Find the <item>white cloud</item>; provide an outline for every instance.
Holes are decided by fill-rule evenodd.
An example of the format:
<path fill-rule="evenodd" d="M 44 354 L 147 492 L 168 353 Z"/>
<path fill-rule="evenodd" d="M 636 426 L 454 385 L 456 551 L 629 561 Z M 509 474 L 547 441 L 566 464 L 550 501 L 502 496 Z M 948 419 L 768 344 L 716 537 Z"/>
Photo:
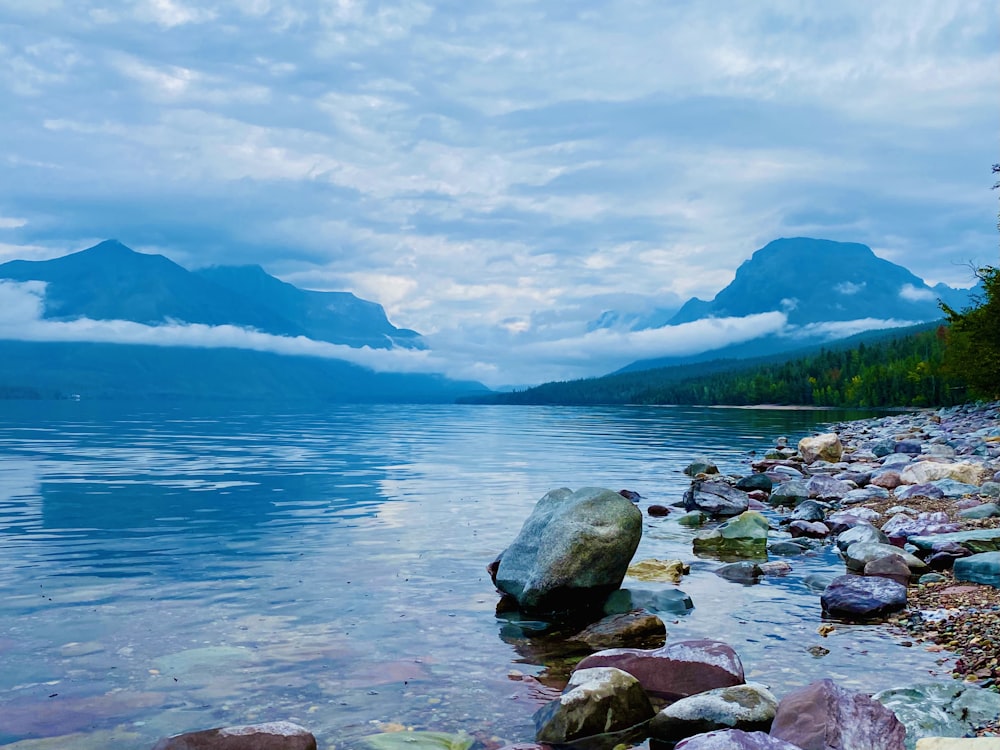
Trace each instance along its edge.
<path fill-rule="evenodd" d="M 27 220 L 23 218 L 8 217 L 0 216 L 0 229 L 15 229 L 23 227 L 27 225 Z"/>
<path fill-rule="evenodd" d="M 913 302 L 926 301 L 932 301 L 936 299 L 935 293 L 930 289 L 924 289 L 918 288 L 911 284 L 905 284 L 900 290 L 899 295 L 902 299 Z"/>
<path fill-rule="evenodd" d="M 834 286 L 834 291 L 847 296 L 852 296 L 857 294 L 865 289 L 867 282 L 862 282 L 858 283 L 846 281 Z"/>

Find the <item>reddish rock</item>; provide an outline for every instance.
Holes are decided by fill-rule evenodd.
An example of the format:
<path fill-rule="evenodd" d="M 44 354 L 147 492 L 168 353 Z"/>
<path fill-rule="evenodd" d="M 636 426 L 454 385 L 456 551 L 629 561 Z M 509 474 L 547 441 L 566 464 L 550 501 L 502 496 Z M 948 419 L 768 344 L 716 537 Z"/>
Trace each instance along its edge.
<path fill-rule="evenodd" d="M 631 501 L 635 502 L 641 499 L 641 495 L 637 492 L 627 489 L 621 489 L 618 494 L 627 499 Z"/>
<path fill-rule="evenodd" d="M 802 520 L 794 520 L 789 526 L 789 531 L 793 538 L 803 537 L 812 538 L 824 538 L 830 535 L 830 528 L 824 523 L 819 521 L 813 522 Z"/>
<path fill-rule="evenodd" d="M 604 666 L 616 667 L 635 676 L 646 691 L 653 695 L 671 700 L 675 700 L 716 688 L 738 685 L 745 682 L 743 667 L 738 655 L 728 644 L 709 640 L 692 640 L 673 643 L 657 649 L 611 649 L 592 654 L 581 661 L 576 669 Z"/>
<path fill-rule="evenodd" d="M 770 733 L 772 737 L 784 740 L 803 750 L 904 750 L 905 728 L 892 711 L 866 695 L 845 690 L 829 679 L 823 679 L 786 695 L 780 702 Z"/>
<path fill-rule="evenodd" d="M 895 489 L 903 484 L 900 473 L 894 470 L 886 470 L 871 479 L 870 484 L 890 490 Z"/>
<path fill-rule="evenodd" d="M 901 557 L 894 555 L 891 555 L 873 560 L 865 565 L 864 570 L 864 576 L 876 576 L 890 579 L 898 583 L 903 586 L 908 586 L 911 574 L 909 567 Z"/>
<path fill-rule="evenodd" d="M 314 736 L 304 728 L 289 722 L 282 721 L 262 724 L 221 728 L 186 733 L 162 739 L 154 746 L 153 750 L 317 750 L 317 744 Z"/>
<path fill-rule="evenodd" d="M 647 511 L 648 515 L 658 517 L 666 516 L 670 513 L 670 509 L 666 506 L 656 504 L 648 506 Z"/>

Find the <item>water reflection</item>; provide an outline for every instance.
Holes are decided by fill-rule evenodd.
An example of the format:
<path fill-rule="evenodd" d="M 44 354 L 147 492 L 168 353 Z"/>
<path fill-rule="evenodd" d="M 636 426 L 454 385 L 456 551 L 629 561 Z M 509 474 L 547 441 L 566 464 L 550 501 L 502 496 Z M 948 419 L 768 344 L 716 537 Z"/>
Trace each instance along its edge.
<path fill-rule="evenodd" d="M 572 658 L 537 652 L 529 625 L 495 617 L 497 598 L 484 567 L 511 541 L 538 498 L 554 487 L 606 486 L 640 491 L 642 505 L 677 501 L 688 483 L 681 470 L 694 455 L 709 454 L 725 472 L 745 470 L 751 454 L 785 433 L 793 440 L 812 429 L 817 414 L 737 410 L 338 406 L 319 413 L 290 408 L 261 411 L 205 406 L 189 413 L 176 406 L 81 404 L 0 404 L 0 745 L 33 737 L 74 735 L 62 746 L 116 748 L 149 747 L 161 736 L 195 728 L 287 718 L 311 727 L 323 744 L 350 748 L 382 722 L 519 741 L 532 737 L 531 715 L 563 678 Z M 646 518 L 637 558 L 684 559 L 693 569 L 677 586 L 627 580 L 631 603 L 655 609 L 667 623 L 669 639 L 716 637 L 734 643 L 753 676 L 781 690 L 826 675 L 894 684 L 902 677 L 936 668 L 932 655 L 902 648 L 881 629 L 839 627 L 828 639 L 818 636 L 819 600 L 804 580 L 836 563 L 819 554 L 792 560 L 794 574 L 747 589 L 713 574 L 717 562 L 690 555 L 693 532 L 670 518 Z M 673 610 L 677 590 L 690 594 L 694 609 Z M 818 644 L 831 652 L 818 660 L 808 649 Z"/>

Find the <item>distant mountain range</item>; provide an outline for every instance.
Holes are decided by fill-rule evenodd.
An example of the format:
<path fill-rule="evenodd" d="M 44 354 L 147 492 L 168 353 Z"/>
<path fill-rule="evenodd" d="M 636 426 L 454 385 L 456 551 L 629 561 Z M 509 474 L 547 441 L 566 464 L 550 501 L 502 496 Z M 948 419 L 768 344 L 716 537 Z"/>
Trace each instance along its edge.
<path fill-rule="evenodd" d="M 55 322 L 91 321 L 128 321 L 154 327 L 174 324 L 234 327 L 282 337 L 295 337 L 352 347 L 426 349 L 418 332 L 392 326 L 381 306 L 346 292 L 305 291 L 267 274 L 260 266 L 222 266 L 190 271 L 163 256 L 135 252 L 118 241 L 108 240 L 88 249 L 59 258 L 42 261 L 16 260 L 0 265 L 0 280 L 45 282 L 43 320 Z M 210 347 L 96 343 L 85 341 L 44 341 L 0 340 L 0 396 L 72 396 L 104 398 L 264 398 L 345 401 L 451 401 L 459 394 L 487 390 L 480 383 L 452 381 L 440 375 L 381 373 L 334 358 L 295 356 L 224 346 Z"/>
<path fill-rule="evenodd" d="M 155 326 L 172 321 L 210 325 L 232 325 L 280 336 L 303 336 L 315 340 L 352 346 L 425 348 L 420 336 L 415 331 L 396 328 L 389 322 L 381 306 L 346 292 L 305 291 L 267 274 L 260 266 L 215 266 L 191 272 L 163 256 L 136 252 L 115 240 L 109 240 L 82 251 L 54 259 L 42 261 L 15 260 L 0 265 L 0 279 L 45 281 L 46 287 L 44 318 L 52 320 L 87 318 L 95 320 L 126 320 Z"/>
<path fill-rule="evenodd" d="M 913 324 L 941 319 L 939 300 L 957 309 L 965 308 L 976 289 L 958 289 L 942 284 L 931 287 L 904 267 L 878 257 L 867 245 L 808 238 L 786 238 L 773 241 L 757 251 L 738 268 L 734 280 L 709 301 L 692 297 L 666 321 L 666 325 L 673 326 L 710 318 L 738 318 L 761 313 L 782 312 L 787 316 L 788 332 L 763 335 L 755 339 L 689 356 L 655 358 L 633 362 L 617 372 L 627 372 L 722 359 L 737 359 L 768 355 L 815 345 L 838 338 L 823 328 L 825 324 L 870 320 L 858 328 L 877 329 L 904 323 Z M 613 314 L 604 313 L 605 320 L 617 321 Z M 634 330 L 653 327 L 647 324 Z"/>

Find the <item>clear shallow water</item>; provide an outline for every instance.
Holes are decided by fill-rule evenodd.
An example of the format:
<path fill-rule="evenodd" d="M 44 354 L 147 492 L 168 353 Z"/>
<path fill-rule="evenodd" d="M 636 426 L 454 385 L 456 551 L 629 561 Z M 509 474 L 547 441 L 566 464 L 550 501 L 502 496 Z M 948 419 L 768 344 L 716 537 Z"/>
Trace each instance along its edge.
<path fill-rule="evenodd" d="M 532 738 L 531 714 L 547 697 L 537 681 L 558 683 L 560 666 L 495 612 L 497 598 L 484 567 L 511 541 L 538 498 L 554 487 L 604 486 L 641 492 L 640 507 L 679 500 L 688 483 L 681 470 L 696 455 L 710 455 L 726 473 L 749 473 L 750 451 L 766 449 L 779 434 L 796 440 L 820 423 L 853 416 L 829 412 L 675 408 L 585 408 L 438 406 L 342 406 L 321 411 L 130 406 L 80 403 L 0 403 L 0 745 L 54 736 L 52 747 L 147 748 L 163 735 L 214 726 L 287 719 L 306 725 L 325 747 L 351 748 L 385 723 L 471 734 L 488 743 Z M 647 518 L 637 558 L 682 558 L 693 566 L 679 587 L 692 596 L 696 608 L 686 615 L 663 614 L 671 640 L 708 636 L 730 642 L 742 656 L 749 678 L 767 683 L 778 694 L 826 675 L 867 692 L 948 675 L 936 657 L 877 626 L 844 626 L 822 639 L 818 596 L 802 580 L 810 573 L 842 572 L 831 554 L 791 559 L 793 573 L 750 587 L 728 582 L 711 573 L 718 563 L 692 556 L 689 531 L 670 518 Z M 645 591 L 676 587 L 627 580 L 625 586 Z M 816 645 L 830 651 L 819 659 L 808 650 Z"/>

